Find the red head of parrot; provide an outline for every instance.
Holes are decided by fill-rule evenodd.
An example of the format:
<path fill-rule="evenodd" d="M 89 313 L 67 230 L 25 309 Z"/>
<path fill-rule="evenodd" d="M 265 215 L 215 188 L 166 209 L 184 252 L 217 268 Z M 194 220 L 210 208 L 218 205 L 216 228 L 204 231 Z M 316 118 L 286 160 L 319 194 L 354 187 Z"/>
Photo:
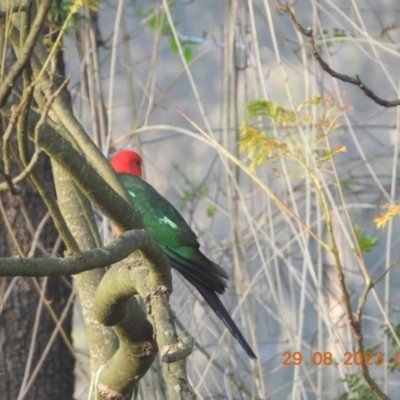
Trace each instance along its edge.
<path fill-rule="evenodd" d="M 111 163 L 114 169 L 118 174 L 123 173 L 134 175 L 142 178 L 142 160 L 141 156 L 137 153 L 133 151 L 129 150 L 125 150 L 116 154 L 112 159 Z"/>

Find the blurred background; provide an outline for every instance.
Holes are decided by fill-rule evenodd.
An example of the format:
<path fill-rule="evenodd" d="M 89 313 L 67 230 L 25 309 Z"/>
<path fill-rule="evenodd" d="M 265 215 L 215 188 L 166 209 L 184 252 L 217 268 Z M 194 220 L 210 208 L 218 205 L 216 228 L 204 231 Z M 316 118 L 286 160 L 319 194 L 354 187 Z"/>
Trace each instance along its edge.
<path fill-rule="evenodd" d="M 229 272 L 231 279 L 223 301 L 259 358 L 253 363 L 190 286 L 174 273 L 174 291 L 171 301 L 181 336 L 193 335 L 196 345 L 188 363 L 189 379 L 200 399 L 374 399 L 363 382 L 354 358 L 355 340 L 346 315 L 336 261 L 330 251 L 334 236 L 354 315 L 366 288 L 367 276 L 377 284 L 369 291 L 361 316 L 365 350 L 382 353 L 383 365 L 371 365 L 370 374 L 387 394 L 394 396 L 398 389 L 398 366 L 390 362 L 400 343 L 394 335 L 399 325 L 399 216 L 378 231 L 373 220 L 398 200 L 399 107 L 384 108 L 365 96 L 359 88 L 328 76 L 312 56 L 306 37 L 296 31 L 291 21 L 271 0 L 227 1 L 102 1 L 97 12 L 88 8 L 81 10 L 64 41 L 67 74 L 71 75 L 70 89 L 76 114 L 90 135 L 107 156 L 121 149 L 134 149 L 143 155 L 146 180 L 177 207 L 197 234 L 205 253 Z M 353 77 L 357 74 L 376 95 L 388 100 L 399 98 L 400 61 L 400 4 L 396 1 L 336 1 L 315 0 L 289 3 L 300 25 L 313 28 L 317 51 L 334 70 Z M 81 311 L 76 304 L 74 342 L 80 360 L 75 370 L 79 379 L 75 398 L 86 399 L 90 383 L 87 372 L 89 363 Z M 161 367 L 157 361 L 140 384 L 141 399 L 165 399 Z M 294 119 L 287 123 L 276 118 L 249 117 L 248 101 L 261 99 L 292 114 Z M 248 126 L 275 140 L 269 152 L 261 142 L 252 155 L 238 145 Z M 108 223 L 99 216 L 99 223 L 106 242 L 113 236 Z M 331 366 L 319 361 L 319 353 L 333 355 Z M 301 365 L 293 365 L 295 352 L 302 355 Z M 363 254 L 357 253 L 356 236 Z M 251 165 L 258 154 L 258 163 Z"/>

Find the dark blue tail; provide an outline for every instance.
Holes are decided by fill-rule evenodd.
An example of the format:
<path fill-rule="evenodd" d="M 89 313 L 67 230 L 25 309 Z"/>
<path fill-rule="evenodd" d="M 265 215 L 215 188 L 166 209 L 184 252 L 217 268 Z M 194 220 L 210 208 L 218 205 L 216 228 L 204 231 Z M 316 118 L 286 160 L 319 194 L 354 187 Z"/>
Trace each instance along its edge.
<path fill-rule="evenodd" d="M 202 296 L 220 319 L 222 320 L 231 333 L 238 341 L 249 357 L 253 359 L 257 358 L 244 337 L 235 323 L 231 317 L 223 304 L 216 293 L 201 284 L 191 282 L 198 290 Z"/>

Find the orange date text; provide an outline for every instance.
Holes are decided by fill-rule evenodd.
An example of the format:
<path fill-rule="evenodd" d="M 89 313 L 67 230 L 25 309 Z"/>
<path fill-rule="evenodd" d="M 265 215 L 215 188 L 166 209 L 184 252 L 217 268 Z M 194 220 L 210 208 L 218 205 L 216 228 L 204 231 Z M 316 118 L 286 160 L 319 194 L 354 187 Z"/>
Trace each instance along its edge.
<path fill-rule="evenodd" d="M 311 353 L 311 359 L 306 361 L 301 352 L 291 352 L 287 351 L 283 353 L 283 358 L 282 365 L 288 366 L 295 365 L 293 366 L 304 365 L 317 365 L 315 366 L 323 365 L 327 366 L 332 365 L 340 365 L 333 357 L 333 355 L 330 351 L 324 352 L 320 352 L 318 351 Z M 345 352 L 341 364 L 346 365 L 355 365 L 378 366 L 382 365 L 384 361 L 383 358 L 383 353 L 378 351 L 373 352 L 369 351 L 363 352 Z M 394 354 L 393 360 L 396 366 L 400 366 L 400 351 Z"/>

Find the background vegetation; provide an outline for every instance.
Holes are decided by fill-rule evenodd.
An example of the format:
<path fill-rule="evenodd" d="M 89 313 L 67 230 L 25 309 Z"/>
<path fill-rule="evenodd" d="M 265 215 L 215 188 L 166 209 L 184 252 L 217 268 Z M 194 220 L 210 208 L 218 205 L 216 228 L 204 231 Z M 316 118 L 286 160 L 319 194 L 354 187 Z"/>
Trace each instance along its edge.
<path fill-rule="evenodd" d="M 40 46 L 63 51 L 74 114 L 105 157 L 122 148 L 135 148 L 144 156 L 146 179 L 178 207 L 197 233 L 206 254 L 230 272 L 230 287 L 223 299 L 259 358 L 252 363 L 188 284 L 174 275 L 170 301 L 179 335 L 194 337 L 194 349 L 187 361 L 188 381 L 198 398 L 257 399 L 341 399 L 396 398 L 399 367 L 399 265 L 398 183 L 399 107 L 399 6 L 395 0 L 382 2 L 313 0 L 289 5 L 289 11 L 277 1 L 198 1 L 169 3 L 165 0 L 157 2 L 101 2 L 70 10 L 70 3 L 53 4 L 45 20 L 51 35 L 39 36 Z M 86 399 L 98 370 L 89 359 L 83 327 L 84 313 L 76 301 L 74 339 L 77 380 L 75 398 Z M 78 148 L 109 183 L 111 178 L 88 143 L 80 142 L 58 103 L 61 97 L 53 91 L 42 98 L 35 96 L 40 116 L 52 106 L 49 116 L 72 134 L 61 133 L 71 144 L 78 140 Z M 161 361 L 157 358 L 138 386 L 140 399 L 163 399 L 167 397 Z M 12 60 L 9 4 L 2 2 L 2 61 L 1 82 L 3 90 Z M 110 196 L 101 192 L 97 201 L 85 193 L 96 207 L 95 214 L 102 242 L 109 243 L 113 236 L 109 220 L 113 206 L 101 206 Z M 12 105 L 21 104 L 16 92 L 2 105 L 4 134 L 12 122 Z M 75 284 L 81 298 L 91 300 L 98 281 L 89 278 L 95 288 Z M 357 354 L 371 352 L 371 364 L 358 358 Z M 75 231 L 69 227 L 81 250 L 86 249 Z M 43 90 L 38 68 L 33 74 Z M 70 172 L 65 165 L 73 161 L 58 160 Z M 62 36 L 62 45 L 57 43 L 58 33 Z M 61 210 L 68 223 L 67 210 Z"/>

